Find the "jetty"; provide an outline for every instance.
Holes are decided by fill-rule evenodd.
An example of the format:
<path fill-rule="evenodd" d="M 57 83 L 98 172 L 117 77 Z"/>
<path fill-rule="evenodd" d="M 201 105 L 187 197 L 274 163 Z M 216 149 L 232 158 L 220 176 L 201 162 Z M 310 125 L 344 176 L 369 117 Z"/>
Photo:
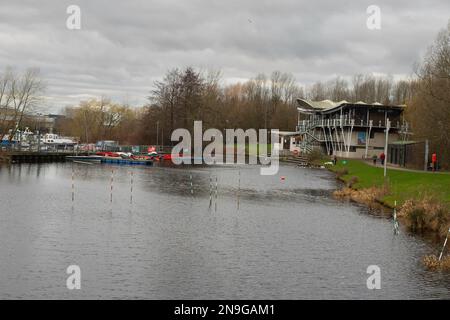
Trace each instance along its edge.
<path fill-rule="evenodd" d="M 66 160 L 66 156 L 76 154 L 72 151 L 59 151 L 49 152 L 27 151 L 0 151 L 0 163 L 34 163 L 57 162 L 63 162 Z"/>

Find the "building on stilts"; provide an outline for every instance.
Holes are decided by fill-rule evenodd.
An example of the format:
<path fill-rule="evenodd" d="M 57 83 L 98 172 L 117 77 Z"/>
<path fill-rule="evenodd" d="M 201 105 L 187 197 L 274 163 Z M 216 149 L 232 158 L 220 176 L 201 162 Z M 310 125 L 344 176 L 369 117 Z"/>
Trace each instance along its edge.
<path fill-rule="evenodd" d="M 295 146 L 301 153 L 308 153 L 317 148 L 327 154 L 350 158 L 372 158 L 375 154 L 378 158 L 384 150 L 386 142 L 386 131 L 388 143 L 399 141 L 407 141 L 410 134 L 408 124 L 404 118 L 405 105 L 387 105 L 376 102 L 368 103 L 360 101 L 353 103 L 346 101 L 333 102 L 329 100 L 317 101 L 302 99 L 297 99 L 298 123 L 295 134 Z"/>

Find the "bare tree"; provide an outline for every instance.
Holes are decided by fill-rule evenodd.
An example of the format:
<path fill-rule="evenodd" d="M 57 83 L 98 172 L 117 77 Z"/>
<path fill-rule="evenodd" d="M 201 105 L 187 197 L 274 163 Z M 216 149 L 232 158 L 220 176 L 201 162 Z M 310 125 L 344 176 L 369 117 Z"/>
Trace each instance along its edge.
<path fill-rule="evenodd" d="M 16 74 L 11 68 L 7 68 L 4 73 L 0 76 L 0 111 L 1 115 L 0 122 L 0 136 L 4 138 L 7 134 L 10 142 L 20 127 L 25 114 L 29 112 L 38 105 L 41 100 L 42 102 L 42 94 L 45 87 L 40 77 L 38 69 L 31 68 L 20 74 Z"/>

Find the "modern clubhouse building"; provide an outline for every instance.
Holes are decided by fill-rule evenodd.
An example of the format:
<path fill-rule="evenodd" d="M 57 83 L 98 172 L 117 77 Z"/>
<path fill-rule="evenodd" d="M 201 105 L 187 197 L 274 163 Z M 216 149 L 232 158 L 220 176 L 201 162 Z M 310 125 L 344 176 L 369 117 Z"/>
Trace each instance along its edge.
<path fill-rule="evenodd" d="M 407 141 L 409 135 L 408 124 L 404 119 L 403 115 L 406 105 L 384 105 L 378 102 L 368 103 L 360 101 L 353 103 L 346 101 L 333 102 L 329 100 L 317 101 L 302 99 L 297 99 L 298 123 L 295 134 L 291 134 L 291 140 L 285 139 L 285 142 L 290 141 L 289 149 L 299 151 L 303 153 L 308 153 L 317 148 L 330 155 L 352 158 L 370 158 L 374 155 L 378 156 L 383 152 L 386 142 L 386 129 L 388 133 L 388 144 L 398 141 Z"/>

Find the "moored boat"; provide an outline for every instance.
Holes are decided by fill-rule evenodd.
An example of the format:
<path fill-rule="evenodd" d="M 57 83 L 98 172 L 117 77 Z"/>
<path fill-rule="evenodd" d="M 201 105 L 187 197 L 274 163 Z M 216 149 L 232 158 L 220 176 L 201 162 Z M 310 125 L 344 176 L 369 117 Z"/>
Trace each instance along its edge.
<path fill-rule="evenodd" d="M 120 164 L 135 165 L 152 165 L 154 161 L 142 159 L 125 158 L 117 157 L 102 157 L 101 160 L 102 163 Z"/>
<path fill-rule="evenodd" d="M 139 159 L 129 158 L 115 157 L 96 155 L 89 155 L 87 156 L 66 156 L 66 160 L 77 162 L 87 162 L 104 163 L 117 164 L 138 165 L 152 165 L 153 161 L 146 159 Z"/>

